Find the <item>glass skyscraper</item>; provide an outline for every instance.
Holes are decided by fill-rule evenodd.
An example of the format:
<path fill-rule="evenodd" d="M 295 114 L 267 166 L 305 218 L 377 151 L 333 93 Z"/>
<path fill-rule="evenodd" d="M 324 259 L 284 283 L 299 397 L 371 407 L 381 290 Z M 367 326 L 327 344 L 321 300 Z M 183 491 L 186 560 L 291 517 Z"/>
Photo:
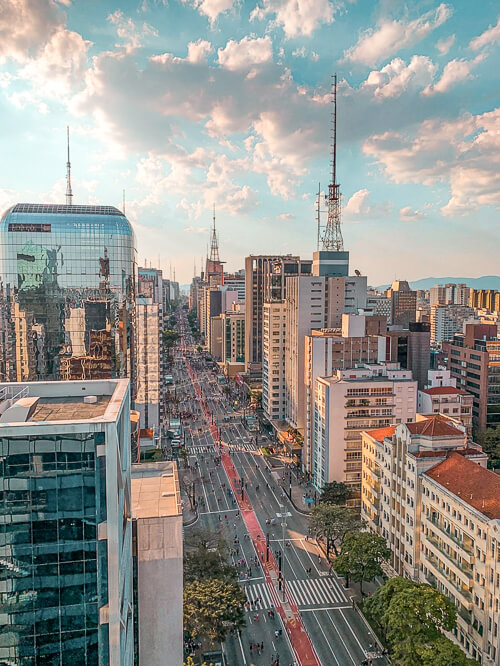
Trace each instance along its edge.
<path fill-rule="evenodd" d="M 0 666 L 133 666 L 132 530 L 131 515 L 130 391 L 128 379 L 113 380 L 0 384 Z"/>
<path fill-rule="evenodd" d="M 121 211 L 113 207 L 82 205 L 16 204 L 5 212 L 0 221 L 0 381 L 65 380 L 80 380 L 130 377 L 132 381 L 132 395 L 135 396 L 135 341 L 136 259 L 135 238 L 131 225 Z"/>

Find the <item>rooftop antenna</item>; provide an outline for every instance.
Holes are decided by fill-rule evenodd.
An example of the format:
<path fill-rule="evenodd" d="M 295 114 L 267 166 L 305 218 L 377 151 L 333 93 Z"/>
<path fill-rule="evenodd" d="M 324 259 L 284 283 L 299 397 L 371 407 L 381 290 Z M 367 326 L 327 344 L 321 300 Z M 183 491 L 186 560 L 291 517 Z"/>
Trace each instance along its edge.
<path fill-rule="evenodd" d="M 211 242 L 210 253 L 210 258 L 211 262 L 216 262 L 220 263 L 218 243 L 216 232 L 215 219 L 215 203 L 213 206 L 213 226 Z"/>
<path fill-rule="evenodd" d="M 196 258 L 194 258 L 194 267 L 193 278 L 196 278 Z"/>
<path fill-rule="evenodd" d="M 70 154 L 69 131 L 69 126 L 67 126 L 67 162 L 66 166 L 67 170 L 66 178 L 67 182 L 66 193 L 66 205 L 72 205 L 73 201 L 73 196 L 71 184 L 71 169 Z"/>
<path fill-rule="evenodd" d="M 332 138 L 332 167 L 331 182 L 328 187 L 328 194 L 326 200 L 328 211 L 328 216 L 327 223 L 322 238 L 322 249 L 326 251 L 333 251 L 342 252 L 344 249 L 341 228 L 341 201 L 340 186 L 336 181 L 336 135 L 337 113 L 337 75 L 333 75 L 332 95 L 333 107 L 331 123 L 332 129 L 331 140 Z"/>
<path fill-rule="evenodd" d="M 317 248 L 316 248 L 319 252 L 320 246 L 320 223 L 321 225 L 320 216 L 320 207 L 321 187 L 319 182 L 318 184 L 317 205 L 317 214 L 316 218 L 317 222 Z"/>
<path fill-rule="evenodd" d="M 125 189 L 123 189 L 122 196 L 122 211 L 125 216 L 126 213 L 126 204 Z"/>
<path fill-rule="evenodd" d="M 176 282 L 176 278 L 175 267 L 174 265 L 173 274 L 173 281 L 174 283 Z"/>

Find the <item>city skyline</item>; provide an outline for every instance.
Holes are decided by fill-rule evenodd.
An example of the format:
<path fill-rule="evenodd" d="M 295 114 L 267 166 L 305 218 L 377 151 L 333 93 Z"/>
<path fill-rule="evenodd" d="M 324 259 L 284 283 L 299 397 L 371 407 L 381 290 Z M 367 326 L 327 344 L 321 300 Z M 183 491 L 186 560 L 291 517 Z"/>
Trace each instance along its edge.
<path fill-rule="evenodd" d="M 248 253 L 294 253 L 308 258 L 316 248 L 315 191 L 327 189 L 329 174 L 330 75 L 338 75 L 338 177 L 343 195 L 343 235 L 354 265 L 374 284 L 388 283 L 395 277 L 412 280 L 436 273 L 477 276 L 497 273 L 495 215 L 500 199 L 495 162 L 495 129 L 500 122 L 494 72 L 499 62 L 500 23 L 494 2 L 471 8 L 468 3 L 413 2 L 402 8 L 401 3 L 380 2 L 368 13 L 361 2 L 332 3 L 327 0 L 301 3 L 298 10 L 289 0 L 165 2 L 103 2 L 91 9 L 70 0 L 8 0 L 0 20 L 0 110 L 4 123 L 4 151 L 10 156 L 1 167 L 0 209 L 21 202 L 63 202 L 65 190 L 66 125 L 70 125 L 74 203 L 122 206 L 122 191 L 126 189 L 126 212 L 138 235 L 139 262 L 159 263 L 167 276 L 172 262 L 179 282 L 187 284 L 206 251 L 214 203 L 222 257 L 230 271 L 239 268 Z M 391 267 L 379 259 L 391 251 Z"/>

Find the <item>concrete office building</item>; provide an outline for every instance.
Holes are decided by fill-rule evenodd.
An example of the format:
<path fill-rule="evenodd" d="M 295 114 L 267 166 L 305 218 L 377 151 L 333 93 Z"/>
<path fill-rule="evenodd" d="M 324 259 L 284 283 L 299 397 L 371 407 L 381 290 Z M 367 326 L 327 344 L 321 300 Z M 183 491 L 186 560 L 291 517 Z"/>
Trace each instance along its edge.
<path fill-rule="evenodd" d="M 116 377 L 131 377 L 132 396 L 135 397 L 135 315 L 137 268 L 134 232 L 127 218 L 115 207 L 97 206 L 38 204 L 15 204 L 4 213 L 0 221 L 0 323 L 4 328 L 0 335 L 0 376 L 10 381 L 100 379 Z"/>
<path fill-rule="evenodd" d="M 366 365 L 352 369 L 337 370 L 332 377 L 321 377 L 316 380 L 314 390 L 313 424 L 311 446 L 311 472 L 313 485 L 318 489 L 331 480 L 345 482 L 359 492 L 361 485 L 362 430 L 374 428 L 382 428 L 397 422 L 415 421 L 417 400 L 417 383 L 413 380 L 411 371 L 401 369 L 397 363 Z"/>
<path fill-rule="evenodd" d="M 431 357 L 430 350 L 430 325 L 426 323 L 415 322 L 410 324 L 406 330 L 400 330 L 400 327 L 393 327 L 386 333 L 387 343 L 387 360 L 399 362 L 403 368 L 411 370 L 420 388 L 424 388 L 427 378 L 427 374 L 430 368 Z"/>
<path fill-rule="evenodd" d="M 391 313 L 390 324 L 401 326 L 408 329 L 410 322 L 416 322 L 417 296 L 417 292 L 411 289 L 407 281 L 401 280 L 395 280 L 386 295 L 391 300 Z"/>
<path fill-rule="evenodd" d="M 265 302 L 273 302 L 284 301 L 286 295 L 287 277 L 295 275 L 312 275 L 312 260 L 301 260 L 299 256 L 285 255 L 251 255 L 245 259 L 245 360 L 246 372 L 250 380 L 254 379 L 258 381 L 261 379 L 262 369 L 263 339 L 263 307 Z"/>
<path fill-rule="evenodd" d="M 158 430 L 161 424 L 160 409 L 162 398 L 162 327 L 163 318 L 161 305 L 144 296 L 138 296 L 137 303 L 136 327 L 137 333 L 137 392 L 135 407 L 140 413 L 140 428 Z"/>
<path fill-rule="evenodd" d="M 451 340 L 455 334 L 462 331 L 464 322 L 474 318 L 475 314 L 474 308 L 468 306 L 452 304 L 436 304 L 431 307 L 431 314 L 430 318 L 431 328 L 431 344 L 438 345 L 445 341 Z"/>
<path fill-rule="evenodd" d="M 479 430 L 500 425 L 500 342 L 495 325 L 471 324 L 465 323 L 464 328 L 464 333 L 455 335 L 452 341 L 443 343 L 443 350 L 447 359 L 447 366 L 456 382 L 457 387 L 473 395 L 473 426 Z"/>
<path fill-rule="evenodd" d="M 135 612 L 137 616 L 137 662 L 139 666 L 177 666 L 183 663 L 183 563 L 182 512 L 177 466 L 174 462 L 139 463 L 132 466 L 132 505 L 134 548 L 134 572 L 137 586 Z"/>
<path fill-rule="evenodd" d="M 132 533 L 130 485 L 130 392 L 128 379 L 114 380 L 14 383 L 0 385 L 1 516 L 0 557 L 2 564 L 2 640 L 0 644 L 0 662 L 13 664 L 58 663 L 133 666 Z"/>
<path fill-rule="evenodd" d="M 221 315 L 222 319 L 222 334 L 223 338 L 222 349 L 222 361 L 227 372 L 229 372 L 229 368 L 238 366 L 238 372 L 244 371 L 245 333 L 245 312 L 238 303 L 233 310 L 226 312 Z M 234 373 L 228 373 L 232 376 Z"/>
<path fill-rule="evenodd" d="M 305 388 L 304 409 L 305 413 L 304 420 L 304 444 L 302 454 L 302 468 L 310 477 L 312 473 L 312 459 L 311 455 L 314 399 L 314 387 L 318 378 L 332 376 L 336 371 L 355 367 L 359 364 L 370 364 L 384 362 L 386 353 L 385 337 L 378 335 L 366 335 L 366 322 L 373 318 L 362 315 L 355 315 L 343 314 L 342 329 L 325 329 L 315 330 L 305 338 L 304 382 Z"/>

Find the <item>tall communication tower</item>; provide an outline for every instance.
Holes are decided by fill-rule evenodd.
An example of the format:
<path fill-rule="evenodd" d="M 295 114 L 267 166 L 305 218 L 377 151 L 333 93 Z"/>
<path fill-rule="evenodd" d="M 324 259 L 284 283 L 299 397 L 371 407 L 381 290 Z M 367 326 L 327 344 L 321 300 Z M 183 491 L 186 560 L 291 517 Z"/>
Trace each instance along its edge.
<path fill-rule="evenodd" d="M 322 250 L 342 252 L 344 250 L 342 233 L 341 228 L 341 199 L 340 186 L 336 180 L 336 135 L 337 113 L 337 74 L 333 76 L 332 95 L 333 109 L 331 123 L 332 157 L 331 164 L 332 168 L 331 181 L 328 187 L 328 194 L 325 196 L 328 214 L 327 221 L 321 240 Z"/>
<path fill-rule="evenodd" d="M 67 182 L 66 195 L 66 205 L 72 205 L 73 201 L 73 196 L 71 184 L 71 168 L 70 155 L 69 132 L 69 126 L 67 126 L 67 165 L 66 163 L 67 171 L 66 178 Z"/>
<path fill-rule="evenodd" d="M 214 203 L 213 212 L 213 225 L 211 241 L 210 254 L 210 261 L 220 263 L 219 250 L 218 245 L 218 241 L 216 232 L 215 219 L 215 205 Z"/>

